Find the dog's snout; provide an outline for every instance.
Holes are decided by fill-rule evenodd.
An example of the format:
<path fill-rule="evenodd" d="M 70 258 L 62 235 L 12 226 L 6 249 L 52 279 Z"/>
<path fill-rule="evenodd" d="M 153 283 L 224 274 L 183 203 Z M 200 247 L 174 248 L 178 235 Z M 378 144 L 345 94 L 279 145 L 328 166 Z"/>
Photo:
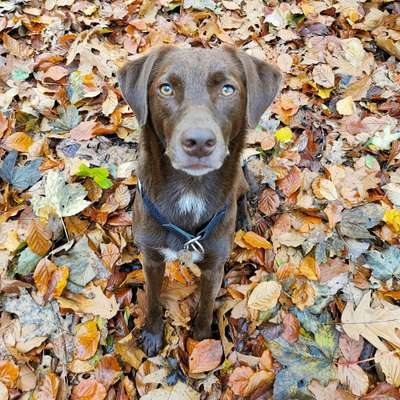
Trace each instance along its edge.
<path fill-rule="evenodd" d="M 183 133 L 181 139 L 181 144 L 183 149 L 188 155 L 198 157 L 203 157 L 207 156 L 211 154 L 215 148 L 216 144 L 216 137 L 212 130 L 208 129 L 190 128 Z"/>

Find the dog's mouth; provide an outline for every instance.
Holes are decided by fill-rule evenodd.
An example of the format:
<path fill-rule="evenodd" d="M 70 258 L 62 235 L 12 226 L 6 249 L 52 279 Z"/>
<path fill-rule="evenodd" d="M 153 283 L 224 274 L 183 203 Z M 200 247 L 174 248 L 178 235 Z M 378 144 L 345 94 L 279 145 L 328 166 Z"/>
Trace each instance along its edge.
<path fill-rule="evenodd" d="M 205 164 L 197 163 L 193 163 L 195 164 L 190 164 L 182 166 L 181 166 L 177 169 L 179 169 L 190 175 L 195 176 L 199 176 L 204 175 L 211 171 L 215 169 L 215 168 L 209 165 Z"/>

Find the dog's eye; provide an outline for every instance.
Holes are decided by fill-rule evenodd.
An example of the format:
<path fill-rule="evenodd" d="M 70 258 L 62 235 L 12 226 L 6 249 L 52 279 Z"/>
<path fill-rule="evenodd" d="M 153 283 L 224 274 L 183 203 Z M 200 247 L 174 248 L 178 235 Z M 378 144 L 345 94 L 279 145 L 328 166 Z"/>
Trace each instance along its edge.
<path fill-rule="evenodd" d="M 171 96 L 175 93 L 174 92 L 171 85 L 169 84 L 162 84 L 159 89 L 160 93 L 164 96 Z"/>
<path fill-rule="evenodd" d="M 235 88 L 231 85 L 229 84 L 227 84 L 223 86 L 221 91 L 223 96 L 230 96 L 235 92 Z"/>

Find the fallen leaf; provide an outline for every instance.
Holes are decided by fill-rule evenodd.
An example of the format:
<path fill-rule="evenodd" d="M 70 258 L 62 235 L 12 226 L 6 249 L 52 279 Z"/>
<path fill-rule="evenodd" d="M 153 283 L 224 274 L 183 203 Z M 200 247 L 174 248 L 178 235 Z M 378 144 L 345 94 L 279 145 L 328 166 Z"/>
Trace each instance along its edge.
<path fill-rule="evenodd" d="M 59 388 L 59 379 L 55 373 L 50 372 L 43 376 L 37 388 L 34 390 L 32 398 L 34 400 L 56 400 Z"/>
<path fill-rule="evenodd" d="M 400 359 L 398 355 L 390 351 L 383 352 L 385 351 L 378 350 L 375 355 L 375 362 L 380 365 L 384 374 L 386 378 L 386 381 L 396 387 L 400 387 Z"/>
<path fill-rule="evenodd" d="M 361 396 L 368 391 L 369 384 L 368 375 L 363 371 L 361 367 L 355 364 L 351 365 L 343 365 L 339 364 L 338 369 L 338 377 L 341 383 L 348 386 L 352 393 L 357 396 Z"/>
<path fill-rule="evenodd" d="M 77 358 L 81 360 L 87 360 L 94 356 L 97 350 L 100 338 L 100 334 L 95 320 L 88 320 L 87 322 L 81 323 L 76 326 L 75 345 L 75 353 Z"/>
<path fill-rule="evenodd" d="M 102 400 L 106 398 L 107 393 L 105 387 L 94 379 L 84 379 L 78 384 L 73 387 L 71 396 L 71 400 Z"/>
<path fill-rule="evenodd" d="M 298 339 L 300 332 L 300 323 L 298 319 L 291 313 L 288 312 L 284 317 L 282 323 L 283 321 L 283 331 L 281 335 L 287 342 L 292 343 L 296 342 Z"/>
<path fill-rule="evenodd" d="M 278 209 L 280 204 L 280 200 L 278 194 L 277 196 L 276 192 L 269 188 L 267 188 L 261 193 L 259 198 L 258 209 L 262 212 L 267 216 L 270 216 L 274 214 Z"/>
<path fill-rule="evenodd" d="M 167 400 L 165 399 L 172 400 L 200 400 L 200 394 L 181 381 L 178 381 L 173 387 L 169 386 L 153 390 L 141 397 L 141 400 Z"/>
<path fill-rule="evenodd" d="M 118 311 L 119 308 L 114 295 L 110 297 L 106 297 L 99 286 L 91 285 L 85 291 L 86 296 L 82 294 L 69 294 L 68 297 L 59 297 L 57 300 L 61 308 L 68 308 L 78 312 L 96 315 L 106 319 L 110 319 L 114 317 Z"/>
<path fill-rule="evenodd" d="M 276 305 L 280 296 L 282 288 L 278 282 L 274 281 L 265 281 L 260 283 L 254 288 L 249 297 L 248 302 L 248 307 L 256 310 L 263 311 L 267 311 L 273 309 Z"/>
<path fill-rule="evenodd" d="M 318 65 L 314 67 L 312 74 L 313 76 L 313 80 L 319 85 L 325 88 L 330 88 L 334 86 L 335 81 L 335 77 L 332 69 L 330 65 L 324 64 L 318 64 Z"/>
<path fill-rule="evenodd" d="M 250 231 L 245 233 L 244 234 L 242 238 L 247 244 L 254 248 L 272 249 L 272 246 L 266 239 L 252 231 Z"/>
<path fill-rule="evenodd" d="M 286 197 L 288 197 L 295 193 L 300 187 L 302 182 L 302 173 L 297 167 L 293 167 L 289 172 L 289 174 L 284 178 L 278 181 L 278 186 L 279 188 Z"/>
<path fill-rule="evenodd" d="M 122 370 L 117 360 L 113 354 L 109 354 L 102 357 L 96 367 L 95 373 L 95 377 L 98 382 L 100 382 L 107 388 L 116 383 L 120 378 L 122 374 Z"/>
<path fill-rule="evenodd" d="M 95 136 L 94 132 L 97 126 L 98 125 L 96 121 L 84 121 L 70 130 L 69 137 L 74 140 L 81 141 L 86 141 L 91 139 Z"/>
<path fill-rule="evenodd" d="M 352 115 L 356 110 L 355 104 L 351 96 L 347 96 L 336 103 L 336 108 L 338 113 L 345 116 Z"/>
<path fill-rule="evenodd" d="M 19 152 L 28 152 L 33 143 L 33 139 L 30 136 L 23 132 L 17 132 L 7 137 L 6 141 L 6 145 L 13 150 L 15 150 Z"/>
<path fill-rule="evenodd" d="M 220 363 L 223 352 L 221 342 L 217 340 L 210 339 L 206 339 L 196 344 L 189 358 L 189 371 L 192 373 L 200 373 L 210 371 L 216 368 Z"/>
<path fill-rule="evenodd" d="M 320 273 L 318 265 L 316 262 L 315 258 L 310 255 L 308 255 L 302 259 L 299 266 L 298 271 L 299 274 L 304 276 L 308 279 L 313 280 L 319 280 L 320 278 Z"/>
<path fill-rule="evenodd" d="M 230 374 L 228 384 L 232 390 L 235 395 L 240 396 L 244 396 L 244 394 L 250 378 L 255 372 L 249 367 L 245 366 L 241 366 L 234 369 L 234 371 Z"/>
<path fill-rule="evenodd" d="M 52 235 L 48 228 L 38 220 L 32 220 L 28 228 L 27 236 L 26 241 L 30 249 L 34 252 L 40 256 L 45 256 L 51 247 L 52 245 L 51 239 Z"/>
<path fill-rule="evenodd" d="M 19 374 L 20 370 L 18 366 L 12 361 L 6 360 L 0 360 L 0 382 L 2 383 L 9 389 L 13 388 L 16 384 Z"/>

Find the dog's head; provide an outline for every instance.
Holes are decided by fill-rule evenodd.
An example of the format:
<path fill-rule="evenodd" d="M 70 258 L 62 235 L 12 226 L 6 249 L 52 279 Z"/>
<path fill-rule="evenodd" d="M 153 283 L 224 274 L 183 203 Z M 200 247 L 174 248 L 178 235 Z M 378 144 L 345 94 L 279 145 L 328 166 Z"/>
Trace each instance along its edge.
<path fill-rule="evenodd" d="M 246 126 L 255 127 L 264 111 L 271 103 L 275 97 L 279 87 L 281 75 L 276 68 L 242 52 L 230 48 L 210 49 L 202 49 L 198 48 L 180 49 L 170 46 L 163 46 L 152 51 L 148 54 L 126 64 L 119 73 L 119 83 L 124 97 L 136 114 L 140 125 L 151 124 L 155 132 L 164 144 L 166 153 L 175 169 L 182 170 L 188 174 L 199 176 L 220 168 L 229 152 L 229 144 Z"/>

